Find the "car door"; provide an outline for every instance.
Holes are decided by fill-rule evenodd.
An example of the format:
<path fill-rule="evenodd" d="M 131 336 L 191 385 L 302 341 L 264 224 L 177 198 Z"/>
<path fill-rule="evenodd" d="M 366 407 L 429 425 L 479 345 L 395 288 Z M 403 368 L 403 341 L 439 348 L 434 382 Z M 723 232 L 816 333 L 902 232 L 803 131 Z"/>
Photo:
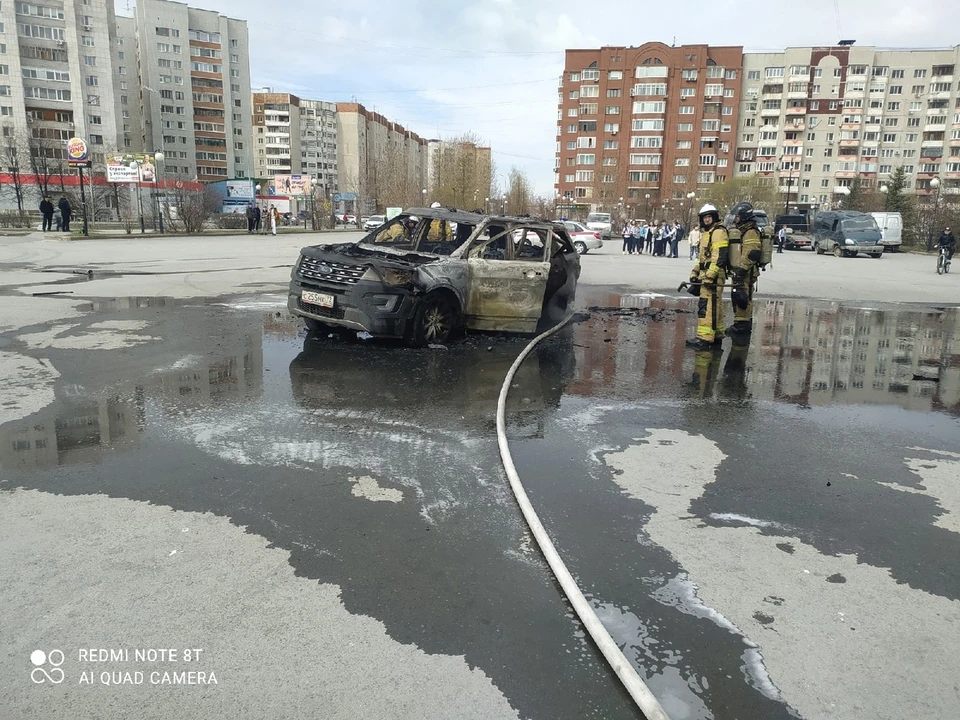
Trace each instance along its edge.
<path fill-rule="evenodd" d="M 535 332 L 541 314 L 549 271 L 549 260 L 546 256 L 550 231 L 542 228 L 489 226 L 473 243 L 468 251 L 467 328 L 526 333 Z M 514 237 L 514 230 L 521 231 Z"/>

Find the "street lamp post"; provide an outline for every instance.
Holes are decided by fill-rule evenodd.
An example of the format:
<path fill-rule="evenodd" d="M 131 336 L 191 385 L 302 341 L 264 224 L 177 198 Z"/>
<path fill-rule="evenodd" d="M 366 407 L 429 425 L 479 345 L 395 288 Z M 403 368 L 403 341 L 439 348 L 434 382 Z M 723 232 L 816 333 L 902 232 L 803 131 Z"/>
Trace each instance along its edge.
<path fill-rule="evenodd" d="M 426 203 L 427 189 L 423 187 L 422 192 L 422 203 L 423 207 L 426 207 Z"/>
<path fill-rule="evenodd" d="M 652 222 L 652 217 L 650 217 L 650 200 L 651 196 L 648 192 L 645 195 L 645 211 L 646 219 L 648 223 Z"/>
<path fill-rule="evenodd" d="M 162 191 L 162 187 L 160 167 L 165 158 L 164 152 L 158 151 L 154 154 L 155 166 L 155 188 Z M 158 219 L 158 229 L 160 233 L 164 233 L 163 214 L 163 203 L 157 198 L 158 192 L 154 192 L 155 209 Z"/>
<path fill-rule="evenodd" d="M 839 186 L 836 191 L 841 197 L 838 201 L 838 207 L 842 207 L 843 199 L 851 194 L 850 188 L 845 186 Z"/>
<path fill-rule="evenodd" d="M 131 170 L 136 170 L 137 174 L 137 178 L 136 182 L 138 199 L 140 226 L 141 226 L 141 234 L 145 234 L 145 228 L 142 199 L 141 184 L 140 162 L 136 160 L 132 160 L 129 166 Z"/>
<path fill-rule="evenodd" d="M 506 211 L 507 203 L 507 197 L 505 193 L 502 197 L 501 211 L 501 215 L 505 215 Z"/>
<path fill-rule="evenodd" d="M 927 247 L 928 250 L 932 249 L 935 230 L 939 219 L 939 209 L 941 189 L 941 181 L 938 177 L 934 177 L 930 182 L 930 188 L 936 191 L 936 195 L 934 199 L 934 210 L 931 222 L 931 229 L 928 234 Z"/>
<path fill-rule="evenodd" d="M 489 197 L 485 197 L 485 201 L 484 212 L 485 214 L 489 214 L 489 203 L 490 199 Z"/>

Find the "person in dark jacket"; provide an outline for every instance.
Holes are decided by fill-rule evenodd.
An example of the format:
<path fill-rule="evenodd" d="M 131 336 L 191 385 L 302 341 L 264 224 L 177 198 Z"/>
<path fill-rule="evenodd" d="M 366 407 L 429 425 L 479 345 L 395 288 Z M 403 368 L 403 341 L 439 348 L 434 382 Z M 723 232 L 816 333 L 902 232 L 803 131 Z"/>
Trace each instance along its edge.
<path fill-rule="evenodd" d="M 249 203 L 246 209 L 245 214 L 247 222 L 247 226 L 248 234 L 253 232 L 255 224 L 255 216 L 254 207 L 253 203 Z"/>
<path fill-rule="evenodd" d="M 685 230 L 679 221 L 676 221 L 671 239 L 671 258 L 678 258 L 678 250 L 679 244 L 685 234 Z"/>
<path fill-rule="evenodd" d="M 937 248 L 943 247 L 947 249 L 947 261 L 951 262 L 956 248 L 956 239 L 951 230 L 952 229 L 948 227 L 943 230 L 942 235 L 937 239 Z"/>
<path fill-rule="evenodd" d="M 254 228 L 255 232 L 259 233 L 261 229 L 262 217 L 262 213 L 261 209 L 259 205 L 255 205 L 254 208 L 253 218 L 254 220 Z"/>
<path fill-rule="evenodd" d="M 61 227 L 63 232 L 70 232 L 70 222 L 72 215 L 72 207 L 66 196 L 62 196 L 58 203 L 58 207 L 60 211 L 62 220 Z"/>
<path fill-rule="evenodd" d="M 42 231 L 47 232 L 52 230 L 53 220 L 53 215 L 55 211 L 55 208 L 48 195 L 44 197 L 39 206 L 43 221 L 42 224 Z"/>

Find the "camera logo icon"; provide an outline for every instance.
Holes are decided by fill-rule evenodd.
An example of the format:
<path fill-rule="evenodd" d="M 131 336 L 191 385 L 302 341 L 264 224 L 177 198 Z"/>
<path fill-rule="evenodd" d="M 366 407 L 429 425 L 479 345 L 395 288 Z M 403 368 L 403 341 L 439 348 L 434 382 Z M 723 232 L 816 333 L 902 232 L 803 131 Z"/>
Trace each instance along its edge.
<path fill-rule="evenodd" d="M 32 681 L 36 684 L 43 684 L 48 682 L 55 685 L 64 682 L 65 674 L 61 667 L 65 659 L 64 653 L 58 649 L 51 650 L 47 652 L 37 649 L 30 654 L 30 662 L 35 666 L 32 670 L 30 676 Z"/>

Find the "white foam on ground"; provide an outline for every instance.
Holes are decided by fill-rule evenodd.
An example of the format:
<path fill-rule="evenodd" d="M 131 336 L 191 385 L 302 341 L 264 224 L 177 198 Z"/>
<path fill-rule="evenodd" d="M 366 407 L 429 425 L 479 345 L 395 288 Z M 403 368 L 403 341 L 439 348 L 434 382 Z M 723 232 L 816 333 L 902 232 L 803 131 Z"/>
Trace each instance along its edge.
<path fill-rule="evenodd" d="M 140 321 L 106 321 L 94 324 L 74 334 L 67 334 L 79 327 L 76 323 L 56 325 L 45 331 L 22 335 L 17 338 L 32 349 L 44 349 L 48 348 L 65 349 L 110 350 L 127 348 L 154 341 L 159 341 L 159 338 L 133 333 L 146 327 L 147 323 Z"/>
<path fill-rule="evenodd" d="M 0 351 L 0 395 L 0 425 L 27 417 L 52 403 L 55 399 L 54 384 L 60 374 L 49 360 L 33 358 L 12 352 Z"/>
<path fill-rule="evenodd" d="M 353 484 L 351 491 L 354 496 L 363 498 L 373 502 L 387 502 L 398 503 L 402 501 L 403 497 L 402 491 L 396 489 L 386 488 L 382 488 L 376 480 L 369 476 L 352 477 L 350 480 Z"/>
<path fill-rule="evenodd" d="M 671 429 L 654 429 L 638 444 L 605 456 L 614 482 L 627 494 L 657 508 L 644 529 L 651 540 L 671 553 L 696 585 L 701 605 L 711 608 L 758 646 L 772 684 L 756 686 L 767 694 L 777 687 L 785 700 L 805 717 L 835 720 L 898 720 L 904 717 L 960 717 L 960 694 L 950 691 L 956 681 L 955 647 L 960 646 L 960 602 L 909 587 L 893 578 L 888 570 L 861 563 L 855 555 L 826 556 L 797 538 L 793 555 L 776 548 L 783 536 L 768 536 L 756 527 L 714 527 L 690 515 L 690 507 L 717 478 L 717 470 L 726 457 L 715 443 L 705 437 Z M 748 654 L 743 663 L 753 681 L 764 676 L 758 671 L 759 658 Z M 773 616 L 773 623 L 761 622 L 754 614 Z M 841 574 L 846 583 L 826 581 Z"/>
<path fill-rule="evenodd" d="M 960 460 L 906 458 L 905 463 L 910 470 L 922 479 L 923 485 L 919 488 L 878 481 L 882 485 L 902 492 L 925 495 L 936 500 L 945 512 L 934 521 L 934 525 L 960 534 Z M 927 451 L 951 457 L 956 454 L 947 452 Z"/>

